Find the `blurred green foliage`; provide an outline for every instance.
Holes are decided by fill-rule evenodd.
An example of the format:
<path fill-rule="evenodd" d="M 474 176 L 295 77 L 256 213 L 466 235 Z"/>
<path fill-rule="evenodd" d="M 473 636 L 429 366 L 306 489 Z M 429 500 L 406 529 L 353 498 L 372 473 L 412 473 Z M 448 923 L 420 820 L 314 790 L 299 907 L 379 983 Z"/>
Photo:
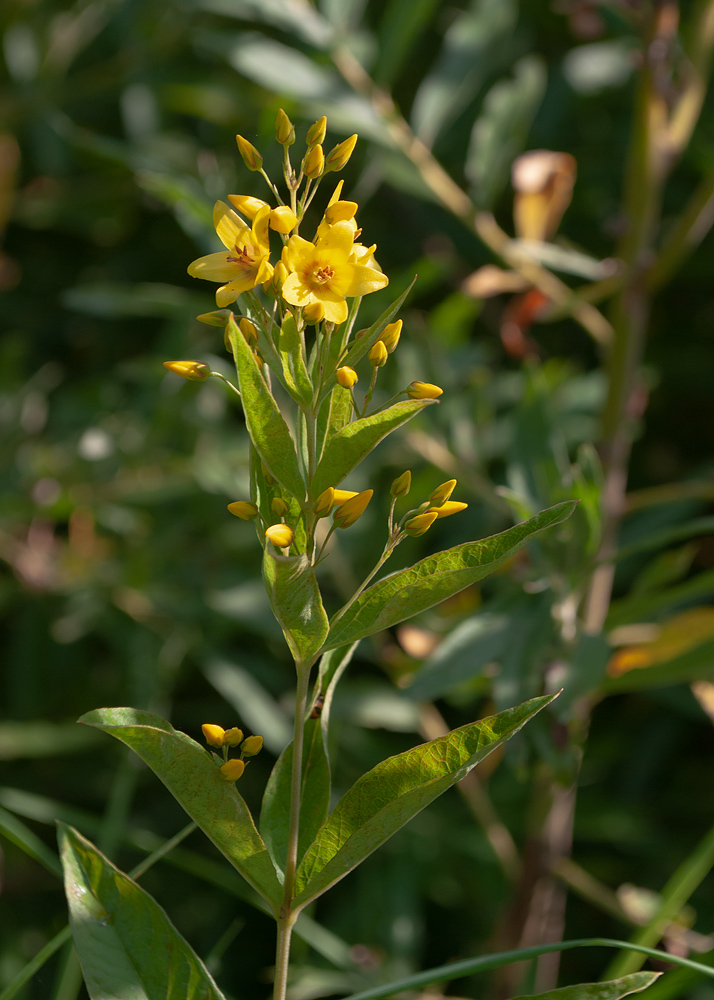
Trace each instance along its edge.
<path fill-rule="evenodd" d="M 573 525 L 531 546 L 530 557 L 402 630 L 364 642 L 334 704 L 337 791 L 382 759 L 417 743 L 427 698 L 452 727 L 541 692 L 545 675 L 567 681 L 560 723 L 537 719 L 482 781 L 519 849 L 535 821 L 529 804 L 543 761 L 556 773 L 574 773 L 557 735 L 583 694 L 604 688 L 609 634 L 563 639 L 564 599 L 582 584 L 599 546 L 598 420 L 607 386 L 595 343 L 569 318 L 533 327 L 537 355 L 521 362 L 507 354 L 498 335 L 504 299 L 469 299 L 461 283 L 492 256 L 469 228 L 440 204 L 369 99 L 339 73 L 334 52 L 354 52 L 450 175 L 511 231 L 510 163 L 524 149 L 564 150 L 578 160 L 578 183 L 560 231 L 568 247 L 609 258 L 622 227 L 621 181 L 631 123 L 641 3 L 392 0 L 261 0 L 7 0 L 0 14 L 4 59 L 0 133 L 0 285 L 4 313 L 0 355 L 0 595 L 4 668 L 0 682 L 0 829 L 4 863 L 0 933 L 0 989 L 65 924 L 66 908 L 53 857 L 55 819 L 73 823 L 127 870 L 184 824 L 183 813 L 153 777 L 108 740 L 73 726 L 77 716 L 100 705 L 132 705 L 161 713 L 194 737 L 206 720 L 264 734 L 267 752 L 250 764 L 241 789 L 256 812 L 273 760 L 287 740 L 292 667 L 265 595 L 251 526 L 228 518 L 225 505 L 248 494 L 248 436 L 222 386 L 181 383 L 160 366 L 168 358 L 199 358 L 230 374 L 220 332 L 194 320 L 213 306 L 211 289 L 185 275 L 189 261 L 216 248 L 210 207 L 229 192 L 263 196 L 260 177 L 245 172 L 234 145 L 237 131 L 259 146 L 274 176 L 280 161 L 272 123 L 282 105 L 303 135 L 314 118 L 328 114 L 328 146 L 357 130 L 361 140 L 346 172 L 346 193 L 359 202 L 365 243 L 375 243 L 392 288 L 362 305 L 365 326 L 418 274 L 407 304 L 403 340 L 383 372 L 385 396 L 418 377 L 442 385 L 445 397 L 358 469 L 348 486 L 386 496 L 392 479 L 409 466 L 418 496 L 454 475 L 470 509 L 399 549 L 394 569 L 442 547 L 502 530 L 522 515 L 574 496 L 583 502 Z M 714 557 L 708 513 L 713 495 L 711 233 L 656 299 L 646 357 L 649 400 L 634 450 L 629 485 L 635 498 L 624 521 L 611 625 L 659 624 L 681 610 L 712 604 Z M 627 883 L 657 892 L 711 825 L 712 724 L 687 683 L 712 676 L 711 633 L 681 662 L 672 653 L 652 686 L 635 670 L 607 682 L 609 697 L 595 706 L 579 780 L 572 858 L 613 893 Z M 450 792 L 322 901 L 314 917 L 349 946 L 296 944 L 295 998 L 337 994 L 496 946 L 511 902 L 510 883 L 467 799 Z M 269 925 L 206 841 L 196 834 L 142 879 L 231 996 L 267 994 L 274 949 Z M 375 561 L 383 542 L 375 503 L 325 563 L 323 584 L 332 609 Z M 663 231 L 684 205 L 694 184 L 714 169 L 714 117 L 709 96 L 694 136 L 665 191 Z M 613 894 L 609 910 L 585 891 L 568 897 L 566 934 L 626 936 L 632 929 Z M 48 962 L 21 996 L 70 1000 L 81 988 L 71 958 Z M 709 881 L 691 897 L 701 949 L 710 949 L 714 912 Z M 573 951 L 562 958 L 563 983 L 601 975 L 601 956 Z M 646 490 L 677 482 L 672 502 L 649 505 Z M 712 1000 L 714 988 L 686 981 L 677 995 Z M 485 989 L 482 980 L 453 987 L 469 997 Z"/>

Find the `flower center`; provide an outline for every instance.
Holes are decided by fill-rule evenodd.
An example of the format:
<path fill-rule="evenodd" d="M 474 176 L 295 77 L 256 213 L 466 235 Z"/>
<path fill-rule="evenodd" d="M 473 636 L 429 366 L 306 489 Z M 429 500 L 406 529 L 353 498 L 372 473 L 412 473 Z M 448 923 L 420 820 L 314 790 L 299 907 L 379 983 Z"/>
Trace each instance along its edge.
<path fill-rule="evenodd" d="M 230 263 L 236 263 L 245 268 L 252 268 L 252 258 L 249 249 L 246 247 L 239 247 L 238 245 L 234 245 L 234 250 L 237 256 L 227 256 L 226 260 Z"/>
<path fill-rule="evenodd" d="M 325 284 L 335 277 L 334 270 L 328 263 L 315 269 L 312 276 L 313 280 L 316 284 Z"/>

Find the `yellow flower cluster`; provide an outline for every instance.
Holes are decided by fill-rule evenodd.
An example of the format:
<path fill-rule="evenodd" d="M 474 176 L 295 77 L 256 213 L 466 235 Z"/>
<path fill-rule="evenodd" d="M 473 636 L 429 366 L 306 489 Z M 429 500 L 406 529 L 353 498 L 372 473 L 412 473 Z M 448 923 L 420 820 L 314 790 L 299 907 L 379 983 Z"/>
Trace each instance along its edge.
<path fill-rule="evenodd" d="M 242 730 L 237 727 L 226 730 L 216 724 L 202 724 L 202 731 L 206 742 L 213 747 L 223 749 L 224 762 L 219 769 L 225 780 L 233 783 L 241 777 L 245 769 L 245 758 L 252 757 L 259 753 L 263 745 L 263 736 L 250 736 L 245 739 Z M 240 757 L 227 759 L 228 748 L 240 747 Z"/>

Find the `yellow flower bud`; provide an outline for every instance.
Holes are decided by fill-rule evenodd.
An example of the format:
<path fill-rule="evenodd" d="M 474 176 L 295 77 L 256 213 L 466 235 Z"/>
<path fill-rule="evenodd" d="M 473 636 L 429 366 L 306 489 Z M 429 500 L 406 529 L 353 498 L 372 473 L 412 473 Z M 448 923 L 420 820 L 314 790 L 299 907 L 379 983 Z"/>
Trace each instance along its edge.
<path fill-rule="evenodd" d="M 333 204 L 329 205 L 324 214 L 325 221 L 331 226 L 341 221 L 349 221 L 353 219 L 358 208 L 358 203 L 349 201 L 337 201 Z"/>
<path fill-rule="evenodd" d="M 307 323 L 315 324 L 319 323 L 324 318 L 325 312 L 323 303 L 318 301 L 319 302 L 309 303 L 303 307 L 303 315 Z"/>
<path fill-rule="evenodd" d="M 308 129 L 306 140 L 308 147 L 312 147 L 323 143 L 326 135 L 327 120 L 326 116 L 323 116 Z"/>
<path fill-rule="evenodd" d="M 412 537 L 419 537 L 425 533 L 437 518 L 436 511 L 427 511 L 412 518 L 407 521 L 404 526 L 405 532 Z"/>
<path fill-rule="evenodd" d="M 268 486 L 272 486 L 275 482 L 274 478 L 265 465 L 261 458 L 261 468 L 265 481 Z"/>
<path fill-rule="evenodd" d="M 276 117 L 275 128 L 275 135 L 276 139 L 281 145 L 286 146 L 292 145 L 295 141 L 295 130 L 293 125 L 289 118 L 283 109 L 279 109 Z"/>
<path fill-rule="evenodd" d="M 385 328 L 379 339 L 385 346 L 389 354 L 392 354 L 398 345 L 403 324 L 401 319 L 393 323 L 388 324 Z"/>
<path fill-rule="evenodd" d="M 264 366 L 264 361 L 259 351 L 256 348 L 252 353 L 258 367 L 262 372 L 263 364 Z"/>
<path fill-rule="evenodd" d="M 227 506 L 228 511 L 240 519 L 248 521 L 253 519 L 258 516 L 259 511 L 256 505 L 251 502 L 245 501 L 236 501 Z"/>
<path fill-rule="evenodd" d="M 363 513 L 372 498 L 373 490 L 370 489 L 357 494 L 346 501 L 337 508 L 333 517 L 335 524 L 340 528 L 347 528 L 353 525 Z"/>
<path fill-rule="evenodd" d="M 244 338 L 249 345 L 258 341 L 258 333 L 256 327 L 250 320 L 244 317 L 240 319 L 238 326 Z"/>
<path fill-rule="evenodd" d="M 241 747 L 241 754 L 246 757 L 256 756 L 262 748 L 263 744 L 263 737 L 258 735 L 254 735 L 246 738 Z"/>
<path fill-rule="evenodd" d="M 276 295 L 279 295 L 282 289 L 284 283 L 288 276 L 289 272 L 282 260 L 279 260 L 275 266 L 271 283 L 271 287 L 274 291 Z"/>
<path fill-rule="evenodd" d="M 311 148 L 307 154 L 303 162 L 303 171 L 306 176 L 311 179 L 316 179 L 323 173 L 325 165 L 324 153 L 321 145 L 316 145 Z"/>
<path fill-rule="evenodd" d="M 245 769 L 245 765 L 244 761 L 238 758 L 234 758 L 225 762 L 219 769 L 226 781 L 230 782 L 234 782 L 241 777 Z"/>
<path fill-rule="evenodd" d="M 209 326 L 222 327 L 226 325 L 233 314 L 231 310 L 227 309 L 222 309 L 199 315 L 195 319 Z"/>
<path fill-rule="evenodd" d="M 406 391 L 408 396 L 413 399 L 435 399 L 443 394 L 443 390 L 436 385 L 419 381 L 413 381 L 408 387 Z"/>
<path fill-rule="evenodd" d="M 279 233 L 285 235 L 291 232 L 297 224 L 297 217 L 293 211 L 287 206 L 279 206 L 271 211 L 269 217 L 269 222 L 270 228 Z"/>
<path fill-rule="evenodd" d="M 319 495 L 315 503 L 315 512 L 318 517 L 325 517 L 330 513 L 334 505 L 335 499 L 335 491 L 333 487 L 329 487 Z"/>
<path fill-rule="evenodd" d="M 248 141 L 240 135 L 236 135 L 236 140 L 239 151 L 244 163 L 248 169 L 255 172 L 261 170 L 263 162 L 263 158 L 255 147 Z"/>
<path fill-rule="evenodd" d="M 228 199 L 235 208 L 243 215 L 247 218 L 252 221 L 259 210 L 267 205 L 268 203 L 260 199 L 253 196 L 243 195 L 232 195 L 228 194 Z"/>
<path fill-rule="evenodd" d="M 355 370 L 348 366 L 344 366 L 337 369 L 336 374 L 337 381 L 339 385 L 345 388 L 350 388 L 356 384 L 358 380 L 358 376 Z"/>
<path fill-rule="evenodd" d="M 393 481 L 390 490 L 392 497 L 401 497 L 407 495 L 410 489 L 411 483 L 411 474 L 410 470 L 407 470 Z"/>
<path fill-rule="evenodd" d="M 334 496 L 333 505 L 338 507 L 345 503 L 348 500 L 358 495 L 355 491 L 351 491 L 335 489 L 334 492 Z"/>
<path fill-rule="evenodd" d="M 375 368 L 384 366 L 388 359 L 388 351 L 385 345 L 381 340 L 377 340 L 370 350 L 368 356 L 370 364 Z"/>
<path fill-rule="evenodd" d="M 231 747 L 238 746 L 243 740 L 243 733 L 241 729 L 237 727 L 233 727 L 224 733 L 224 745 Z"/>
<path fill-rule="evenodd" d="M 448 517 L 465 509 L 469 506 L 467 503 L 452 501 L 445 501 L 441 506 L 429 508 L 426 513 L 435 512 L 438 518 Z"/>
<path fill-rule="evenodd" d="M 337 145 L 331 150 L 326 159 L 325 167 L 326 171 L 337 171 L 343 169 L 349 160 L 355 147 L 358 137 L 356 133 L 350 137 Z"/>
<path fill-rule="evenodd" d="M 449 499 L 454 489 L 457 484 L 457 480 L 453 479 L 442 484 L 433 491 L 429 497 L 429 502 L 431 507 L 440 507 L 445 501 Z"/>
<path fill-rule="evenodd" d="M 268 527 L 265 531 L 265 535 L 266 539 L 272 542 L 277 548 L 288 548 L 292 543 L 294 539 L 294 535 L 293 531 L 288 525 L 282 524 L 276 524 Z"/>
<path fill-rule="evenodd" d="M 275 497 L 271 502 L 271 508 L 276 516 L 283 517 L 287 515 L 290 509 L 288 503 L 280 497 Z"/>
<path fill-rule="evenodd" d="M 221 726 L 210 724 L 203 724 L 201 728 L 205 739 L 209 745 L 219 748 L 224 745 L 225 735 L 225 731 Z"/>
<path fill-rule="evenodd" d="M 191 360 L 185 361 L 172 361 L 162 362 L 165 368 L 185 379 L 195 381 L 202 381 L 208 378 L 210 374 L 210 366 L 203 362 Z"/>

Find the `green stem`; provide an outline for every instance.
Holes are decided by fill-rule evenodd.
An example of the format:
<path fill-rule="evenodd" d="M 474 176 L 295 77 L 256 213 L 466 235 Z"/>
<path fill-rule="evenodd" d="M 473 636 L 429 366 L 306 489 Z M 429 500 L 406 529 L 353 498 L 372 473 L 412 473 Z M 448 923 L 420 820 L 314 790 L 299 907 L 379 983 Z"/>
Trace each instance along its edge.
<path fill-rule="evenodd" d="M 363 581 L 347 603 L 336 613 L 330 621 L 331 629 L 335 624 L 349 609 L 361 594 L 379 570 L 391 555 L 395 547 L 404 536 L 400 536 L 398 539 L 390 538 L 379 560 L 367 577 Z"/>

